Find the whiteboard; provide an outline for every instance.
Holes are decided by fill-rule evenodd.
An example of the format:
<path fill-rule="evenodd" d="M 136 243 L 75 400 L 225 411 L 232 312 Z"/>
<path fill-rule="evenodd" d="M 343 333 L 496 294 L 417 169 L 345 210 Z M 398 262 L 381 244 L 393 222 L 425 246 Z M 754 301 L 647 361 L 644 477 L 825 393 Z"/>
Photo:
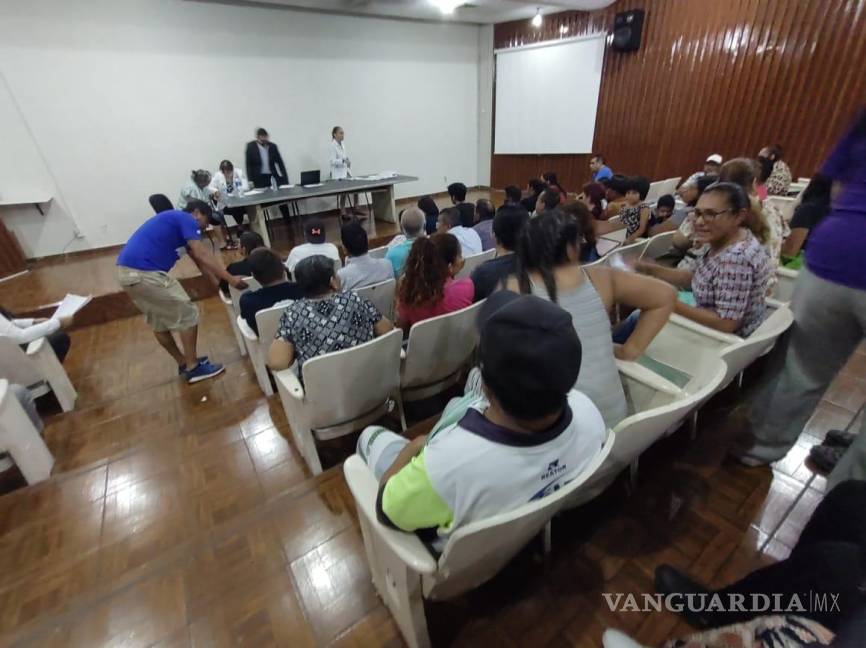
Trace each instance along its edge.
<path fill-rule="evenodd" d="M 548 44 L 497 50 L 496 55 L 495 154 L 570 154 L 591 153 L 592 149 L 605 46 L 605 35 L 596 35 L 572 40 L 554 41 Z"/>

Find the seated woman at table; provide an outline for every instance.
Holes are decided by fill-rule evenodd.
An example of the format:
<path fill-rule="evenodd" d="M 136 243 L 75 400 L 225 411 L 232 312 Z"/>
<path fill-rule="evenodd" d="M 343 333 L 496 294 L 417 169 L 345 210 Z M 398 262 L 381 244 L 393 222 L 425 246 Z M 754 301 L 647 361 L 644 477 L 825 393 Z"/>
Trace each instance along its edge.
<path fill-rule="evenodd" d="M 796 264 L 790 264 L 806 247 L 810 233 L 823 219 L 829 213 L 831 206 L 831 199 L 832 179 L 822 174 L 815 174 L 803 192 L 800 204 L 796 207 L 790 223 L 790 233 L 782 244 L 781 253 L 786 266 L 793 267 L 799 267 L 803 264 L 800 258 Z"/>
<path fill-rule="evenodd" d="M 419 238 L 413 243 L 404 267 L 404 273 L 397 289 L 397 323 L 407 335 L 414 323 L 465 308 L 473 303 L 475 289 L 471 278 L 455 279 L 456 274 L 462 269 L 463 265 L 460 243 L 454 235 L 447 233 L 437 233 L 430 237 Z"/>
<path fill-rule="evenodd" d="M 64 330 L 70 327 L 73 321 L 73 316 L 44 319 L 18 318 L 0 305 L 0 335 L 8 338 L 25 348 L 30 343 L 44 336 L 62 364 L 71 346 L 71 340 L 69 334 Z"/>
<path fill-rule="evenodd" d="M 218 190 L 211 186 L 212 177 L 209 171 L 201 169 L 191 171 L 190 180 L 181 190 L 176 207 L 180 210 L 186 210 L 188 204 L 193 201 L 200 201 L 213 207 L 219 195 Z M 211 216 L 211 224 L 220 226 L 226 242 L 221 245 L 221 249 L 237 249 L 237 244 L 232 237 L 227 227 L 224 214 L 214 209 Z"/>
<path fill-rule="evenodd" d="M 579 220 L 568 214 L 550 212 L 533 219 L 523 231 L 518 244 L 518 275 L 509 280 L 506 288 L 526 294 L 533 294 L 556 303 L 569 313 L 582 342 L 583 353 L 581 369 L 575 388 L 589 397 L 600 411 L 607 426 L 612 428 L 627 415 L 627 406 L 615 359 L 634 360 L 639 357 L 667 321 L 674 306 L 675 292 L 662 282 L 635 274 L 598 265 L 588 268 L 579 266 L 580 246 L 586 235 Z M 642 310 L 631 337 L 623 346 L 613 345 L 609 313 L 618 303 Z"/>
<path fill-rule="evenodd" d="M 209 188 L 215 192 L 216 210 L 224 215 L 228 214 L 232 216 L 236 223 L 239 236 L 246 211 L 245 207 L 227 207 L 226 199 L 233 196 L 238 197 L 242 196 L 245 191 L 249 190 L 250 185 L 240 168 L 235 168 L 230 160 L 225 159 L 220 162 L 218 172 L 214 174 Z"/>
<path fill-rule="evenodd" d="M 700 324 L 719 331 L 747 337 L 764 321 L 766 310 L 765 297 L 771 271 L 768 254 L 753 232 L 766 225 L 755 222 L 757 218 L 747 194 L 740 186 L 733 183 L 715 183 L 703 193 L 693 213 L 695 238 L 697 243 L 708 246 L 707 253 L 698 258 L 694 270 L 672 269 L 647 261 L 639 261 L 635 267 L 640 271 L 665 280 L 684 291 L 691 290 L 692 298 L 682 294 L 676 305 L 675 312 Z"/>

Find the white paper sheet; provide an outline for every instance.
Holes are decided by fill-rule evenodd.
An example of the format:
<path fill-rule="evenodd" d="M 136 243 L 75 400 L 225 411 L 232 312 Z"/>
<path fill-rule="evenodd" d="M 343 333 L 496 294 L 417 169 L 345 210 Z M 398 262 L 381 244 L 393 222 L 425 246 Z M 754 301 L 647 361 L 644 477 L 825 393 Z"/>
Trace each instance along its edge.
<path fill-rule="evenodd" d="M 82 296 L 71 294 L 67 294 L 62 301 L 52 316 L 52 318 L 61 318 L 71 316 L 78 312 L 82 308 L 91 301 L 92 296 Z"/>
<path fill-rule="evenodd" d="M 260 189 L 253 189 L 244 193 L 244 196 L 247 196 L 260 194 L 264 192 L 264 190 Z"/>

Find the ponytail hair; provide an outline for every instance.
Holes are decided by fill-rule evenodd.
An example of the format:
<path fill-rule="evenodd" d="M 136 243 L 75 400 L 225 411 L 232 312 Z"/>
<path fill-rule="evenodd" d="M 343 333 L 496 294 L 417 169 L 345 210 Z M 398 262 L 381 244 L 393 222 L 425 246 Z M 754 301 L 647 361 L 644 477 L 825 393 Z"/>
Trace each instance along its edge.
<path fill-rule="evenodd" d="M 448 267 L 436 244 L 429 237 L 420 237 L 413 242 L 405 264 L 403 276 L 399 283 L 397 296 L 400 303 L 407 307 L 417 307 L 425 304 L 438 302 L 444 295 L 444 286 L 448 277 Z"/>
<path fill-rule="evenodd" d="M 556 211 L 545 213 L 529 222 L 522 232 L 518 244 L 517 275 L 520 292 L 524 294 L 531 293 L 529 272 L 535 272 L 541 275 L 547 293 L 551 301 L 557 303 L 557 290 L 554 273 L 556 267 L 569 263 L 568 250 L 569 245 L 574 246 L 579 252 L 583 234 L 579 221 L 575 217 Z"/>

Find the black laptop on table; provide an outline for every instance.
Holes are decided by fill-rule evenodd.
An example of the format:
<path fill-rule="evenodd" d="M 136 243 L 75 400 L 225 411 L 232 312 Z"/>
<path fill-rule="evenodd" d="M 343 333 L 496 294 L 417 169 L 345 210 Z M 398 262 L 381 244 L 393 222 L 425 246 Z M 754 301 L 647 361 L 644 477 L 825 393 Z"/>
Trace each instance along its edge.
<path fill-rule="evenodd" d="M 305 186 L 316 185 L 321 183 L 321 177 L 320 170 L 312 170 L 310 171 L 302 171 L 300 177 L 300 185 Z"/>

